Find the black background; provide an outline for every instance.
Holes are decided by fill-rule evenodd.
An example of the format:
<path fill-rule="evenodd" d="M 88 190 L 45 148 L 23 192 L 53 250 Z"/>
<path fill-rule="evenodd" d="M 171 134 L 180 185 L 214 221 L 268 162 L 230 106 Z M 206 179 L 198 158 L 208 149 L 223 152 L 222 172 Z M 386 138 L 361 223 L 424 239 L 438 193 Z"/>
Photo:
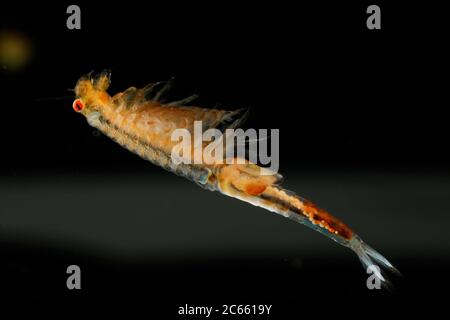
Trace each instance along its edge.
<path fill-rule="evenodd" d="M 406 2 L 378 3 L 382 10 L 382 30 L 367 30 L 365 10 L 370 3 L 320 2 L 316 3 L 215 1 L 211 2 L 131 1 L 112 3 L 93 3 L 80 1 L 82 30 L 67 30 L 66 25 L 68 3 L 2 4 L 0 25 L 2 29 L 21 31 L 32 43 L 32 60 L 20 71 L 1 70 L 1 174 L 5 186 L 32 182 L 35 188 L 54 183 L 91 180 L 154 175 L 160 180 L 169 179 L 167 175 L 95 133 L 71 107 L 72 99 L 58 100 L 54 98 L 68 95 L 80 76 L 91 71 L 112 70 L 112 93 L 174 76 L 176 80 L 175 97 L 198 93 L 201 97 L 197 104 L 228 109 L 251 107 L 251 115 L 244 127 L 280 129 L 280 173 L 312 177 L 357 178 L 364 175 L 383 176 L 389 185 L 390 176 L 408 185 L 433 188 L 437 182 L 443 195 L 436 201 L 423 203 L 406 218 L 415 230 L 376 230 L 395 244 L 397 231 L 417 246 L 422 244 L 421 238 L 435 237 L 434 227 L 448 222 L 448 215 L 436 217 L 447 205 L 449 163 L 448 142 L 450 135 L 447 112 L 448 104 L 448 35 L 442 8 L 436 5 Z M 398 262 L 409 277 L 399 281 L 397 294 L 370 292 L 363 286 L 365 278 L 356 259 L 337 260 L 338 254 L 325 255 L 315 252 L 300 273 L 292 265 L 292 253 L 264 254 L 245 258 L 229 252 L 221 258 L 165 259 L 127 263 L 101 258 L 96 254 L 49 240 L 35 241 L 36 235 L 15 238 L 9 229 L 1 247 L 7 264 L 2 274 L 6 285 L 1 296 L 65 298 L 147 298 L 150 305 L 167 315 L 173 314 L 174 306 L 186 303 L 217 304 L 239 301 L 274 304 L 287 313 L 298 314 L 301 302 L 309 298 L 319 304 L 345 298 L 405 306 L 410 301 L 440 298 L 448 280 L 441 276 L 448 269 L 448 253 L 431 247 L 427 258 L 396 246 L 404 258 Z M 73 261 L 84 266 L 86 287 L 78 293 L 65 290 L 65 266 Z M 61 202 L 61 207 L 72 207 L 77 201 L 77 187 L 70 203 Z M 192 197 L 201 199 L 202 191 L 192 189 Z M 419 218 L 429 222 L 426 228 L 421 226 Z M 187 212 L 195 215 L 194 207 L 187 206 Z M 36 213 L 47 210 L 44 206 L 37 208 Z M 423 186 L 423 176 L 429 184 Z"/>

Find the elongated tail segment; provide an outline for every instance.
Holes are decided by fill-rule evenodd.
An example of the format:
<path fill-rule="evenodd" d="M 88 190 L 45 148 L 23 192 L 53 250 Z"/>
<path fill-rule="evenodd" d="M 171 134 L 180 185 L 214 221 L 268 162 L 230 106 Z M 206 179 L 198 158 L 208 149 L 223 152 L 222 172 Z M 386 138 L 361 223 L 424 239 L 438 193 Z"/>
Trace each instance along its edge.
<path fill-rule="evenodd" d="M 228 196 L 233 197 L 282 215 L 290 219 L 303 224 L 327 236 L 342 245 L 350 248 L 357 254 L 365 270 L 374 265 L 379 268 L 374 268 L 376 276 L 384 287 L 389 288 L 390 284 L 382 269 L 398 274 L 400 274 L 391 263 L 380 254 L 362 241 L 360 237 L 353 232 L 350 228 L 341 221 L 324 210 L 318 207 L 311 202 L 277 185 L 281 182 L 282 177 L 278 174 L 266 175 L 260 173 L 265 169 L 250 163 L 245 164 L 234 164 L 226 166 L 222 166 L 215 174 L 217 189 L 222 193 Z"/>

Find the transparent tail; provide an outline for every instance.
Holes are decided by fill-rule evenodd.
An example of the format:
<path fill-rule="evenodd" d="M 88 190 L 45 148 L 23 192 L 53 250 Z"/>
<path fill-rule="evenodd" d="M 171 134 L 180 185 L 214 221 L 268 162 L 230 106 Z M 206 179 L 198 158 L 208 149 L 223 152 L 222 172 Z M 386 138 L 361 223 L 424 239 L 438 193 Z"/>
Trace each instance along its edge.
<path fill-rule="evenodd" d="M 400 275 L 400 273 L 390 262 L 379 253 L 362 241 L 360 237 L 357 235 L 341 221 L 322 209 L 316 206 L 311 202 L 298 196 L 294 193 L 284 189 L 276 183 L 281 181 L 281 176 L 261 176 L 259 170 L 262 168 L 249 164 L 244 165 L 232 165 L 221 168 L 220 174 L 216 175 L 218 190 L 225 195 L 230 196 L 277 213 L 297 222 L 305 225 L 321 233 L 342 245 L 351 248 L 358 256 L 366 271 L 374 274 L 380 285 L 387 289 L 393 288 L 385 273 L 388 272 Z"/>
<path fill-rule="evenodd" d="M 350 241 L 348 245 L 358 256 L 365 270 L 369 273 L 373 273 L 377 277 L 380 282 L 381 286 L 391 291 L 393 287 L 391 283 L 388 279 L 386 274 L 387 272 L 392 273 L 398 276 L 401 276 L 401 273 L 384 257 L 378 252 L 362 241 L 360 237 L 355 234 Z"/>

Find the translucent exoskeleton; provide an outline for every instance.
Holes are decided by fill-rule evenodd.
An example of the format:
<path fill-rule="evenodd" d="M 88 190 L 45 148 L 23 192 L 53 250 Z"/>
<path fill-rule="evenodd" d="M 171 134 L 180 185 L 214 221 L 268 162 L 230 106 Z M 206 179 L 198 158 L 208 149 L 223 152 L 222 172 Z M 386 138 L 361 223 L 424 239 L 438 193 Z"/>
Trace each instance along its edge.
<path fill-rule="evenodd" d="M 247 114 L 244 109 L 229 111 L 187 106 L 196 96 L 164 104 L 163 97 L 170 88 L 172 82 L 150 84 L 140 89 L 132 87 L 111 97 L 106 91 L 110 83 L 110 72 L 104 72 L 94 77 L 90 75 L 81 77 L 76 84 L 75 91 L 77 98 L 73 104 L 74 110 L 87 118 L 88 123 L 124 147 L 145 159 L 170 171 L 187 178 L 207 189 L 227 195 L 266 209 L 308 226 L 352 250 L 357 254 L 365 269 L 374 264 L 391 271 L 399 273 L 387 259 L 366 244 L 346 225 L 338 219 L 309 201 L 281 187 L 281 176 L 277 174 L 261 174 L 263 168 L 247 161 L 231 161 L 231 163 L 193 164 L 175 164 L 171 157 L 171 151 L 176 142 L 172 141 L 171 136 L 175 129 L 183 128 L 192 131 L 195 121 L 202 121 L 204 129 L 215 128 L 238 127 Z M 386 286 L 390 284 L 383 272 L 377 275 L 382 283 Z"/>

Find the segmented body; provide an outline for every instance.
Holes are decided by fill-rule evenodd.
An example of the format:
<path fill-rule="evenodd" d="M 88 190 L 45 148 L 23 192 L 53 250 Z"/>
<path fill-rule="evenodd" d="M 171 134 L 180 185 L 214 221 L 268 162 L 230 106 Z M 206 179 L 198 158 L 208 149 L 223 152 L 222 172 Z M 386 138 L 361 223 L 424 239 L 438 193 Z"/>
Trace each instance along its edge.
<path fill-rule="evenodd" d="M 211 190 L 218 190 L 225 194 L 229 195 L 287 216 L 294 215 L 300 215 L 305 223 L 320 227 L 332 237 L 338 236 L 347 239 L 351 238 L 352 232 L 347 226 L 336 219 L 325 211 L 318 208 L 311 203 L 276 186 L 280 180 L 281 176 L 274 173 L 270 175 L 261 175 L 260 167 L 252 163 L 239 164 L 235 163 L 189 164 L 176 164 L 172 161 L 171 152 L 177 142 L 172 140 L 172 133 L 177 129 L 186 129 L 193 135 L 194 121 L 201 121 L 203 130 L 217 127 L 224 122 L 234 117 L 237 112 L 169 104 L 164 104 L 147 96 L 154 91 L 155 84 L 150 84 L 142 89 L 130 88 L 123 92 L 110 97 L 103 88 L 96 88 L 96 84 L 106 80 L 106 78 L 100 77 L 95 80 L 80 80 L 75 89 L 83 96 L 88 106 L 82 111 L 86 116 L 90 125 L 98 129 L 124 147 L 151 162 L 177 174 L 185 177 Z"/>
<path fill-rule="evenodd" d="M 74 103 L 74 109 L 86 116 L 90 125 L 96 128 L 129 150 L 165 169 L 187 178 L 210 190 L 217 190 L 224 194 L 264 208 L 306 225 L 322 233 L 341 244 L 349 247 L 356 252 L 366 267 L 375 260 L 390 270 L 395 270 L 393 266 L 377 252 L 368 246 L 345 224 L 327 212 L 295 194 L 279 187 L 281 176 L 275 173 L 262 176 L 260 167 L 247 161 L 241 164 L 237 161 L 206 164 L 174 164 L 171 153 L 177 142 L 172 140 L 172 133 L 177 129 L 186 129 L 193 135 L 194 121 L 202 121 L 202 130 L 224 126 L 235 127 L 241 122 L 240 111 L 227 111 L 183 106 L 194 97 L 167 104 L 161 103 L 162 94 L 167 90 L 168 85 L 156 90 L 159 84 L 151 84 L 141 89 L 131 88 L 112 97 L 105 93 L 110 81 L 108 72 L 93 78 L 86 76 L 78 81 L 75 91 L 79 98 Z"/>
<path fill-rule="evenodd" d="M 125 116 L 120 113 L 116 115 L 114 111 L 109 112 L 104 115 L 99 112 L 93 112 L 89 114 L 87 118 L 90 125 L 96 128 L 127 149 L 145 159 L 167 170 L 184 177 L 201 185 L 209 189 L 214 189 L 214 186 L 208 184 L 208 179 L 211 174 L 211 170 L 203 166 L 192 164 L 188 164 L 180 163 L 175 165 L 172 161 L 171 154 L 167 149 L 169 144 L 155 143 L 150 142 L 156 136 L 160 136 L 165 140 L 168 134 L 165 130 L 160 133 L 156 133 L 140 136 L 138 132 L 143 129 L 129 122 L 134 121 L 142 122 L 142 116 L 145 120 L 146 115 L 138 114 L 129 114 Z M 121 129 L 120 125 L 124 126 Z"/>

